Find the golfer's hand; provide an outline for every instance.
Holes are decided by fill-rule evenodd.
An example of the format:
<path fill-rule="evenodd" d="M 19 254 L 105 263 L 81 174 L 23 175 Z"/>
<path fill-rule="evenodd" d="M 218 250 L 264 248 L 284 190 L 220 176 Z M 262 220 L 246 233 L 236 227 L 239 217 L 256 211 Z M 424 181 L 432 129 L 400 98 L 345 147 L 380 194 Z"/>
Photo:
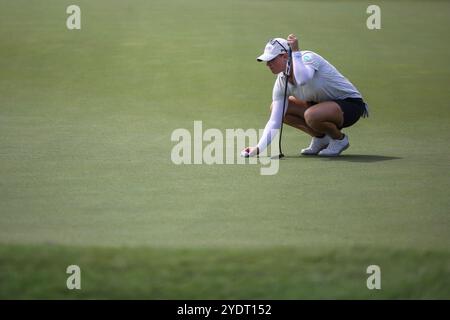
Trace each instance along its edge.
<path fill-rule="evenodd" d="M 259 150 L 258 147 L 245 147 L 241 152 L 241 157 L 246 157 L 244 158 L 252 157 L 259 154 Z"/>
<path fill-rule="evenodd" d="M 298 40 L 294 34 L 290 34 L 287 39 L 287 41 L 291 48 L 293 52 L 298 51 L 299 51 L 298 42 Z"/>

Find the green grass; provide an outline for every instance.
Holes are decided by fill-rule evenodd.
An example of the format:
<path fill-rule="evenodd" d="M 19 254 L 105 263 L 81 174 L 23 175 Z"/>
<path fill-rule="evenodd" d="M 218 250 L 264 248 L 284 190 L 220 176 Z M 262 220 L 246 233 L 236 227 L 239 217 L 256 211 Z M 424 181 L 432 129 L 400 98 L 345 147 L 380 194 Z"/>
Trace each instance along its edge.
<path fill-rule="evenodd" d="M 450 45 L 447 41 L 450 3 L 445 1 L 381 1 L 382 30 L 370 31 L 365 27 L 367 3 L 359 1 L 180 1 L 77 1 L 82 10 L 82 30 L 70 31 L 65 28 L 66 10 L 71 1 L 0 1 L 0 298 L 450 298 L 450 214 L 450 153 L 449 68 Z M 263 128 L 267 119 L 274 76 L 254 60 L 270 37 L 299 34 L 301 48 L 314 50 L 330 61 L 359 88 L 371 107 L 371 116 L 347 130 L 352 146 L 338 159 L 296 158 L 298 149 L 308 144 L 310 139 L 291 128 L 284 128 L 284 153 L 290 156 L 281 163 L 278 175 L 260 176 L 260 165 L 174 165 L 170 160 L 172 131 L 177 128 L 193 129 L 193 120 L 202 120 L 205 128 Z M 68 264 L 80 264 L 83 274 L 83 289 L 77 293 L 65 289 L 65 270 Z M 367 265 L 379 264 L 382 271 L 382 291 L 372 292 L 365 287 Z"/>
<path fill-rule="evenodd" d="M 447 292 L 449 287 L 450 257 L 448 253 L 416 250 L 370 249 L 358 247 L 335 250 L 312 248 L 278 248 L 249 250 L 241 249 L 173 249 L 127 248 L 71 248 L 56 246 L 3 246 L 0 250 L 1 281 L 0 296 L 30 299 L 52 299 L 56 298 L 73 299 L 111 298 L 116 299 L 321 299 L 351 299 L 358 292 L 358 298 L 371 299 L 412 299 L 448 298 Z M 366 286 L 367 276 L 365 269 L 375 261 L 382 266 L 381 290 L 368 290 Z M 66 267 L 75 263 L 81 268 L 81 290 L 67 290 L 66 285 Z"/>

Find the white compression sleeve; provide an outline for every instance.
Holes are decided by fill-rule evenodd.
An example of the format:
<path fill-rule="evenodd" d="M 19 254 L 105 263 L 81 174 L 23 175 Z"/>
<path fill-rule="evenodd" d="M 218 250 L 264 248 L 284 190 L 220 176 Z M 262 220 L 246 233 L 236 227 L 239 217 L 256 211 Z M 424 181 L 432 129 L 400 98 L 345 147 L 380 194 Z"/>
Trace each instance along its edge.
<path fill-rule="evenodd" d="M 310 80 L 313 78 L 315 70 L 311 66 L 307 65 L 304 65 L 302 58 L 301 52 L 299 51 L 295 51 L 297 52 L 293 52 L 293 70 L 296 83 L 301 86 L 305 84 Z"/>
<path fill-rule="evenodd" d="M 270 118 L 267 123 L 263 132 L 263 134 L 257 146 L 260 153 L 267 148 L 268 145 L 272 142 L 273 138 L 278 132 L 281 127 L 281 123 L 283 110 L 283 100 L 277 100 L 272 102 L 272 110 Z M 287 112 L 288 104 L 288 99 L 286 99 L 285 110 L 284 114 Z"/>

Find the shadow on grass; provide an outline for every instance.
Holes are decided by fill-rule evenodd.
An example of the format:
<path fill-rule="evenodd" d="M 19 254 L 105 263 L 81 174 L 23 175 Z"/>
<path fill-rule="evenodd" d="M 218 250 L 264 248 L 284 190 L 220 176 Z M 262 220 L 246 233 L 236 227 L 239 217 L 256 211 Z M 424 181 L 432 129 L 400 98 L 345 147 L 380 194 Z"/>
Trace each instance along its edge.
<path fill-rule="evenodd" d="M 397 157 L 377 155 L 371 155 L 345 154 L 337 157 L 329 157 L 307 156 L 285 156 L 285 159 L 296 159 L 294 158 L 301 159 L 319 159 L 325 161 L 337 161 L 358 162 L 371 163 L 376 162 L 402 159 L 401 157 Z"/>
<path fill-rule="evenodd" d="M 353 154 L 347 155 L 345 154 L 338 157 L 328 157 L 320 158 L 330 161 L 338 161 L 359 162 L 364 162 L 368 163 L 384 161 L 403 159 L 400 157 L 385 156 L 379 155 L 363 155 Z"/>

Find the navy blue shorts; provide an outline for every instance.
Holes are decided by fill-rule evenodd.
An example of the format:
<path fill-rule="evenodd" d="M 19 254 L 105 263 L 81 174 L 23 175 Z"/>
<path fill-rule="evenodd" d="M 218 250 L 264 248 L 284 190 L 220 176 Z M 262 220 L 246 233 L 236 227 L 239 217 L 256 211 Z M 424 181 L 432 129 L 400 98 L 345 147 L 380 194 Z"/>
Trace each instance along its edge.
<path fill-rule="evenodd" d="M 349 127 L 356 123 L 359 119 L 366 111 L 365 102 L 360 98 L 348 98 L 341 100 L 332 100 L 339 105 L 343 113 L 344 121 L 342 127 L 338 129 Z"/>
<path fill-rule="evenodd" d="M 348 98 L 340 100 L 330 100 L 337 103 L 342 110 L 344 119 L 343 124 L 339 129 L 345 128 L 351 126 L 357 122 L 361 116 L 368 116 L 368 109 L 366 109 L 366 104 L 362 98 Z M 317 104 L 317 102 L 311 101 L 307 101 L 309 107 Z"/>

